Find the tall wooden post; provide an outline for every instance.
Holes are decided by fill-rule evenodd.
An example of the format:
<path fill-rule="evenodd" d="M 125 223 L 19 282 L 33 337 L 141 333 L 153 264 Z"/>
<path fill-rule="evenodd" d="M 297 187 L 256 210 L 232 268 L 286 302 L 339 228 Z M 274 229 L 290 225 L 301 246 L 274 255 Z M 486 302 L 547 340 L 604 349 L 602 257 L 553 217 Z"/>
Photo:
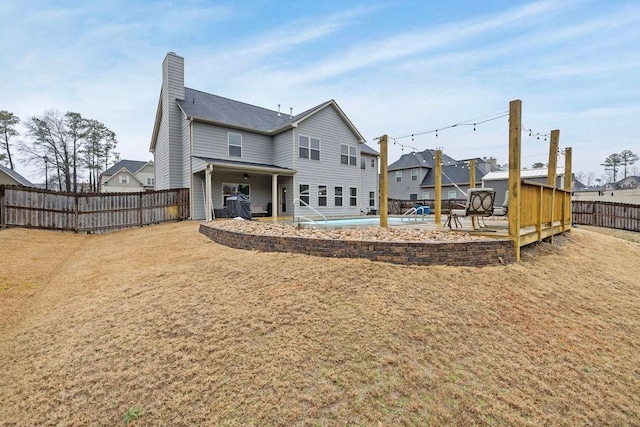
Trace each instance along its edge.
<path fill-rule="evenodd" d="M 476 176 L 475 159 L 471 159 L 469 163 L 470 178 L 469 187 L 471 188 L 475 188 L 476 184 Z"/>
<path fill-rule="evenodd" d="M 564 189 L 568 191 L 572 191 L 573 178 L 572 175 L 572 147 L 568 147 L 564 149 L 565 163 L 564 185 Z"/>
<path fill-rule="evenodd" d="M 556 187 L 557 165 L 557 160 L 559 145 L 559 130 L 552 130 L 551 132 L 549 153 L 548 174 L 547 179 L 547 183 L 549 186 Z"/>
<path fill-rule="evenodd" d="M 520 261 L 520 228 L 521 210 L 520 199 L 521 169 L 521 124 L 522 100 L 514 100 L 510 102 L 509 117 L 509 182 L 508 223 L 509 237 L 513 242 L 516 255 L 516 261 Z"/>
<path fill-rule="evenodd" d="M 388 149 L 387 136 L 385 133 L 380 139 L 380 227 L 388 227 L 388 172 L 387 168 L 388 162 Z"/>
<path fill-rule="evenodd" d="M 441 158 L 442 150 L 436 150 L 434 164 L 435 162 L 435 223 L 436 227 L 440 227 L 442 223 L 441 222 L 442 195 L 442 162 Z"/>

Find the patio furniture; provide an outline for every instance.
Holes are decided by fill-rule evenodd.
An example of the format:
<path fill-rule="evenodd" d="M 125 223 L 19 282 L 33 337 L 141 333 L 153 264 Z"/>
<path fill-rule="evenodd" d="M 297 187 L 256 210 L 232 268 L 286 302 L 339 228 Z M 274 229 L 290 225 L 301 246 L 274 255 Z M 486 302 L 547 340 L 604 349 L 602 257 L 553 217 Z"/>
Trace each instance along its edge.
<path fill-rule="evenodd" d="M 445 224 L 452 228 L 452 223 L 456 223 L 456 228 L 463 226 L 458 219 L 462 217 L 467 217 L 471 218 L 473 229 L 476 230 L 475 218 L 481 218 L 491 216 L 494 210 L 493 206 L 495 197 L 495 191 L 491 188 L 470 188 L 467 193 L 467 202 L 463 205 L 458 203 L 459 209 L 451 209 L 449 215 Z"/>

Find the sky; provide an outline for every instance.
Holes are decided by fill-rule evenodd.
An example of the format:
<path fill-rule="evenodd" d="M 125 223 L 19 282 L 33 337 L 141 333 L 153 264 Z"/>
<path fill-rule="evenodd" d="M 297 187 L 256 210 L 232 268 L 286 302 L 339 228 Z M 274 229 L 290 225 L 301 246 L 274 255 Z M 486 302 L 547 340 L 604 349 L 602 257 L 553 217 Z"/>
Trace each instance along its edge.
<path fill-rule="evenodd" d="M 592 172 L 599 177 L 605 172 L 601 164 L 608 155 L 628 149 L 640 153 L 640 4 L 637 0 L 487 1 L 450 0 L 282 1 L 126 1 L 90 2 L 84 1 L 0 0 L 0 110 L 9 110 L 24 120 L 49 110 L 72 111 L 100 121 L 116 133 L 121 159 L 153 160 L 149 148 L 160 92 L 163 60 L 167 52 L 175 52 L 185 59 L 185 86 L 269 109 L 297 113 L 334 98 L 372 148 L 379 149 L 377 136 L 390 135 L 389 163 L 414 150 L 440 148 L 452 158 L 495 157 L 500 165 L 508 162 L 508 117 L 496 118 L 508 111 L 510 100 L 522 99 L 522 126 L 535 134 L 522 133 L 522 167 L 548 162 L 549 142 L 543 139 L 554 129 L 560 130 L 560 148 L 572 147 L 574 172 Z M 43 181 L 43 171 L 18 161 L 17 171 L 36 183 Z M 558 166 L 564 166 L 564 156 L 559 155 Z M 461 122 L 468 126 L 448 127 Z"/>

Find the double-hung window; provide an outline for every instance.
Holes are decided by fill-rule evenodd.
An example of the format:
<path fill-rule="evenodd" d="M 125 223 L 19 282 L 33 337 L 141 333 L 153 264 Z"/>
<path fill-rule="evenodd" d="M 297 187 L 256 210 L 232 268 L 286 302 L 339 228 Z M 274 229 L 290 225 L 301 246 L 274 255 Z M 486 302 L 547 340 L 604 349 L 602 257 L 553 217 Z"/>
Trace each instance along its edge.
<path fill-rule="evenodd" d="M 341 144 L 341 164 L 353 166 L 357 166 L 357 147 L 345 144 Z"/>
<path fill-rule="evenodd" d="M 310 200 L 309 195 L 309 185 L 307 184 L 301 184 L 299 185 L 300 197 L 300 205 L 303 206 L 309 205 Z"/>
<path fill-rule="evenodd" d="M 374 191 L 370 191 L 369 194 L 369 207 L 375 207 L 375 193 Z"/>
<path fill-rule="evenodd" d="M 351 187 L 350 190 L 350 206 L 357 206 L 357 188 L 353 187 Z"/>
<path fill-rule="evenodd" d="M 418 172 L 419 172 L 417 168 L 411 170 L 411 180 L 413 181 L 417 181 L 418 179 Z"/>
<path fill-rule="evenodd" d="M 127 175 L 120 175 L 120 183 L 123 184 L 128 184 L 129 182 L 129 176 Z"/>
<path fill-rule="evenodd" d="M 320 141 L 319 139 L 301 135 L 299 135 L 299 157 L 314 160 L 320 160 Z"/>
<path fill-rule="evenodd" d="M 396 179 L 396 182 L 401 182 L 402 180 L 402 171 L 396 171 L 395 175 Z"/>
<path fill-rule="evenodd" d="M 327 206 L 327 186 L 325 185 L 319 185 L 318 188 L 318 206 Z"/>
<path fill-rule="evenodd" d="M 334 203 L 336 207 L 341 207 L 342 205 L 342 187 L 335 187 L 335 198 Z"/>
<path fill-rule="evenodd" d="M 229 157 L 242 157 L 242 135 L 240 134 L 228 132 L 228 153 Z"/>

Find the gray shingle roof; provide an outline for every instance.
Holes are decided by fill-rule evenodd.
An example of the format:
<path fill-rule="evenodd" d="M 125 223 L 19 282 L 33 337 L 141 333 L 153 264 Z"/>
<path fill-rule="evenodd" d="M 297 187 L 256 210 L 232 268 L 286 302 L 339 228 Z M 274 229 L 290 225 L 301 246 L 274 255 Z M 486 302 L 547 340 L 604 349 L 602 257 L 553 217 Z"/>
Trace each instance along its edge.
<path fill-rule="evenodd" d="M 125 160 L 121 160 L 103 172 L 103 175 L 112 175 L 116 173 L 122 169 L 122 168 L 126 168 L 131 174 L 135 173 L 145 165 L 149 162 L 145 161 Z"/>
<path fill-rule="evenodd" d="M 185 100 L 178 100 L 177 102 L 187 116 L 230 125 L 236 127 L 255 130 L 267 133 L 292 122 L 294 120 L 288 115 L 274 111 L 237 101 L 185 87 Z"/>
<path fill-rule="evenodd" d="M 12 178 L 20 184 L 24 186 L 33 187 L 34 187 L 34 184 L 33 184 L 28 180 L 13 170 L 2 165 L 0 165 L 0 170 L 2 171 Z"/>
<path fill-rule="evenodd" d="M 378 156 L 380 155 L 380 153 L 374 149 L 370 147 L 366 144 L 362 144 L 360 147 L 361 149 L 361 153 Z"/>
<path fill-rule="evenodd" d="M 435 150 L 431 149 L 427 149 L 421 152 L 415 152 L 403 155 L 395 162 L 388 166 L 388 171 L 393 171 L 412 168 L 420 167 L 433 168 L 434 166 Z M 442 153 L 442 161 L 443 165 L 448 165 L 455 164 L 458 162 L 446 154 Z"/>
<path fill-rule="evenodd" d="M 469 184 L 470 178 L 470 170 L 467 164 L 465 167 L 462 163 L 457 165 L 447 165 L 442 167 L 443 174 L 442 179 L 442 185 L 451 185 L 453 181 L 456 185 Z M 421 187 L 427 186 L 431 187 L 435 186 L 435 174 L 432 169 L 425 177 L 421 183 Z M 476 165 L 476 182 L 480 182 L 485 173 Z"/>

